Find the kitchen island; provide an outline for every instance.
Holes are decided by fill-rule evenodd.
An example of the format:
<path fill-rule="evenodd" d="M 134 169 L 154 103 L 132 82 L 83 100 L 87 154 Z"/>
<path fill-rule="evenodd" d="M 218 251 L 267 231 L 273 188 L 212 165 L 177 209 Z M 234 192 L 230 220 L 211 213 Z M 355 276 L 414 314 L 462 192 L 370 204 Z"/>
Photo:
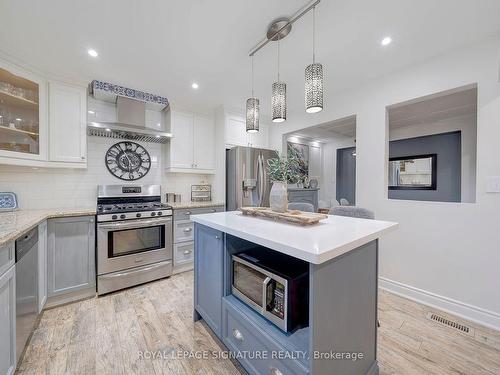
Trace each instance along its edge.
<path fill-rule="evenodd" d="M 285 374 L 379 374 L 376 357 L 377 317 L 378 239 L 383 234 L 398 227 L 396 223 L 381 221 L 332 216 L 313 226 L 299 226 L 265 219 L 246 216 L 236 211 L 192 216 L 195 226 L 195 271 L 194 320 L 202 318 L 249 373 L 278 375 Z M 281 264 L 305 265 L 307 276 L 307 299 L 292 309 L 299 311 L 305 303 L 305 323 L 292 330 L 278 326 L 276 318 L 265 312 L 270 307 L 265 304 L 269 277 L 264 280 L 259 298 L 265 298 L 260 311 L 256 304 L 245 300 L 233 284 L 234 256 L 251 252 L 277 258 Z M 254 282 L 251 277 L 245 281 Z"/>

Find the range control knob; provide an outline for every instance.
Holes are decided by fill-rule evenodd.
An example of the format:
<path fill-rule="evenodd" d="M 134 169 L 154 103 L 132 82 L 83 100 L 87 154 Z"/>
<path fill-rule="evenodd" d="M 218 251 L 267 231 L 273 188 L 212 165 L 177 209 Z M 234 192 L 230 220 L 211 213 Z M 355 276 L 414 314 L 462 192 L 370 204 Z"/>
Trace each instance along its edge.
<path fill-rule="evenodd" d="M 125 214 L 121 214 L 120 217 L 121 219 L 125 219 L 126 217 L 126 215 Z"/>
<path fill-rule="evenodd" d="M 156 212 L 151 212 L 151 216 L 156 216 Z"/>
<path fill-rule="evenodd" d="M 143 216 L 139 213 L 137 213 L 136 216 L 137 218 L 141 218 L 139 217 Z"/>
<path fill-rule="evenodd" d="M 117 215 L 112 215 L 111 219 L 112 218 L 114 220 L 118 219 L 117 218 Z"/>
<path fill-rule="evenodd" d="M 163 214 L 160 210 L 158 213 L 158 216 L 161 216 Z"/>

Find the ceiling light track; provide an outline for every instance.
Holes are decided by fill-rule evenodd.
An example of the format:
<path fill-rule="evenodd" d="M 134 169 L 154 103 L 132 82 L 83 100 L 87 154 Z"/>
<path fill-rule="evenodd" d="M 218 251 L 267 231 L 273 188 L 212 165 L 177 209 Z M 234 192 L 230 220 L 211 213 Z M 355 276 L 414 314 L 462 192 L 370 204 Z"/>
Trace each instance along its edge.
<path fill-rule="evenodd" d="M 293 23 L 294 23 L 320 3 L 321 0 L 313 0 L 308 4 L 298 11 L 291 17 L 287 19 L 283 18 L 278 19 L 272 22 L 268 29 L 267 37 L 260 42 L 249 51 L 249 56 L 252 56 L 266 45 L 271 41 L 282 40 L 290 31 Z"/>

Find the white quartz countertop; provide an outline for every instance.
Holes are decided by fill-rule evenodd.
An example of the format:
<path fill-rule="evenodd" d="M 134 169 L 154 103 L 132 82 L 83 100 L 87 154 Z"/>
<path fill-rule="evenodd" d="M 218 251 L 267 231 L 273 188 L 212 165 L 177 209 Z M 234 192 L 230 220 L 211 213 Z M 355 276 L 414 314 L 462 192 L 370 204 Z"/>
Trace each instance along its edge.
<path fill-rule="evenodd" d="M 384 221 L 353 218 L 331 215 L 326 219 L 315 225 L 302 226 L 269 219 L 244 215 L 238 211 L 225 212 L 196 215 L 190 217 L 193 221 L 258 244 L 291 256 L 316 264 L 320 264 L 339 256 L 380 237 L 384 234 L 399 227 L 397 223 Z"/>

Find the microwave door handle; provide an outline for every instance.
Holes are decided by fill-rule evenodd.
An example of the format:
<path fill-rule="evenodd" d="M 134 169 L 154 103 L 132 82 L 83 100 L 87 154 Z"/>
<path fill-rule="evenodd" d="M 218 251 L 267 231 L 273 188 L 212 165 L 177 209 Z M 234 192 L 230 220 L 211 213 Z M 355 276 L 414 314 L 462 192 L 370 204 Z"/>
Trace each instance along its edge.
<path fill-rule="evenodd" d="M 262 311 L 263 315 L 265 315 L 267 310 L 267 288 L 268 284 L 272 281 L 271 277 L 266 277 L 263 282 L 262 289 Z"/>

